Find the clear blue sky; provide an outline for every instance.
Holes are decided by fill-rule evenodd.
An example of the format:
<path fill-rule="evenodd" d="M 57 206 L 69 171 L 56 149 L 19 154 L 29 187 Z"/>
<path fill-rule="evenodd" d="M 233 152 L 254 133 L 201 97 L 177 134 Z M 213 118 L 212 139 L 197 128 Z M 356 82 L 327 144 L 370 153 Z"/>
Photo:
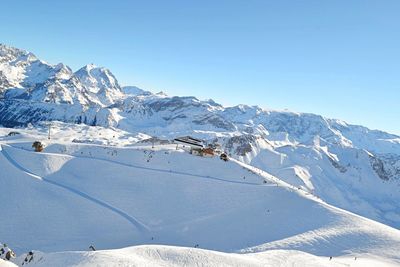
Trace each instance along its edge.
<path fill-rule="evenodd" d="M 68 1 L 32 1 L 6 0 L 1 2 L 0 29 L 1 42 L 31 51 L 44 60 L 53 63 L 63 62 L 75 69 L 91 62 L 109 68 L 123 85 L 135 85 L 154 91 L 164 91 L 171 95 L 193 95 L 202 99 L 211 98 L 228 106 L 243 103 L 264 107 L 314 113 L 400 134 L 400 1 L 369 0 L 337 1 L 308 0 L 276 1 L 261 0 L 175 1 L 121 1 L 80 0 Z"/>

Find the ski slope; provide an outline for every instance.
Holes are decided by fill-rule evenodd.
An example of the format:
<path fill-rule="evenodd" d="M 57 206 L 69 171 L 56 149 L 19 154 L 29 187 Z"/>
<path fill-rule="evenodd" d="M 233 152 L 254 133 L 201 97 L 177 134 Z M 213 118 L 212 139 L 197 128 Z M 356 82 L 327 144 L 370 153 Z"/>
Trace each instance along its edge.
<path fill-rule="evenodd" d="M 36 252 L 34 255 L 34 260 L 26 266 L 44 267 L 47 266 L 57 267 L 72 266 L 100 266 L 108 267 L 119 266 L 204 266 L 235 266 L 239 267 L 256 266 L 287 267 L 299 266 L 316 267 L 324 266 L 335 267 L 353 266 L 354 267 L 392 267 L 397 266 L 396 263 L 377 257 L 355 258 L 357 257 L 340 257 L 336 258 L 322 257 L 315 256 L 307 253 L 291 250 L 273 250 L 257 253 L 245 254 L 225 253 L 200 249 L 153 245 L 148 246 L 142 246 L 130 247 L 122 249 L 84 252 L 67 252 L 45 253 Z M 14 261 L 18 263 L 23 261 L 23 255 Z"/>
<path fill-rule="evenodd" d="M 202 100 L 192 96 L 169 96 L 162 92 L 154 93 L 133 86 L 121 87 L 117 79 L 110 70 L 89 64 L 76 71 L 63 64 L 52 65 L 40 59 L 30 52 L 0 44 L 0 125 L 12 127 L 26 127 L 31 133 L 37 130 L 47 132 L 47 122 L 52 121 L 51 134 L 69 142 L 119 146 L 130 146 L 142 141 L 161 143 L 181 136 L 190 135 L 212 144 L 217 144 L 234 158 L 268 172 L 293 185 L 316 195 L 330 204 L 395 228 L 400 230 L 400 136 L 347 123 L 341 120 L 331 119 L 315 114 L 274 110 L 242 104 L 230 107 L 219 104 L 210 99 Z"/>
<path fill-rule="evenodd" d="M 141 265 L 141 261 L 151 263 L 150 255 L 157 253 L 161 254 L 160 258 L 153 259 L 155 265 L 179 265 L 187 260 L 188 265 L 194 265 L 195 260 L 204 257 L 210 259 L 210 266 L 222 263 L 229 265 L 233 262 L 243 263 L 242 266 L 258 266 L 275 259 L 281 259 L 279 266 L 289 266 L 296 262 L 309 262 L 308 266 L 324 266 L 326 259 L 332 257 L 340 259 L 355 257 L 373 262 L 375 257 L 379 256 L 378 262 L 387 261 L 391 264 L 400 264 L 400 231 L 395 229 L 329 205 L 315 197 L 286 183 L 271 175 L 256 168 L 233 160 L 225 162 L 217 158 L 204 158 L 191 155 L 170 145 L 127 147 L 114 147 L 71 143 L 58 140 L 49 141 L 43 153 L 31 152 L 32 136 L 23 134 L 17 137 L 0 139 L 0 195 L 7 208 L 3 208 L 1 216 L 0 241 L 6 243 L 19 254 L 32 250 L 44 251 L 45 263 L 37 262 L 38 266 L 57 266 L 55 261 L 76 255 L 80 267 L 105 262 L 104 256 L 112 263 L 118 256 L 123 264 Z M 156 246 L 142 246 L 110 251 L 86 252 L 60 252 L 65 251 L 86 251 L 91 244 L 100 250 L 127 247 L 147 244 L 202 248 L 196 249 Z M 287 257 L 294 260 L 282 261 Z"/>

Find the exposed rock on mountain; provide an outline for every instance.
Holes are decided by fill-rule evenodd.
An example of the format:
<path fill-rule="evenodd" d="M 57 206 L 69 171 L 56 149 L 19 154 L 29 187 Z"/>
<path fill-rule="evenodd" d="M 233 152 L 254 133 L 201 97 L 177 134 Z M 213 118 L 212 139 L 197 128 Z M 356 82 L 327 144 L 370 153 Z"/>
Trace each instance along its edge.
<path fill-rule="evenodd" d="M 395 135 L 345 123 L 339 120 L 325 118 L 319 115 L 269 110 L 254 106 L 240 105 L 232 107 L 225 107 L 211 100 L 202 101 L 194 97 L 171 97 L 162 93 L 154 94 L 136 87 L 121 87 L 113 74 L 107 69 L 88 65 L 74 72 L 64 64 L 52 65 L 40 60 L 33 54 L 22 50 L 0 45 L 0 123 L 4 126 L 21 126 L 42 121 L 58 121 L 118 128 L 130 132 L 141 132 L 161 140 L 170 140 L 177 136 L 189 135 L 203 139 L 210 143 L 220 143 L 223 149 L 233 157 L 269 172 L 294 185 L 302 188 L 332 204 L 393 226 L 400 228 L 400 217 L 391 215 L 400 213 L 400 137 Z"/>

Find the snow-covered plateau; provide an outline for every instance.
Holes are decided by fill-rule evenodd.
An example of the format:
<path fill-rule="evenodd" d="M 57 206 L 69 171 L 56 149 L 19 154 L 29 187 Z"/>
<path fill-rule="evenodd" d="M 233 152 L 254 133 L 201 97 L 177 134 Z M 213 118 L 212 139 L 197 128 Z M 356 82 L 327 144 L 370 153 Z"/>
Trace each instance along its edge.
<path fill-rule="evenodd" d="M 64 64 L 52 65 L 40 60 L 32 53 L 0 44 L 0 126 L 0 198 L 3 204 L 0 220 L 0 239 L 18 254 L 13 263 L 21 266 L 28 252 L 33 250 L 34 256 L 27 266 L 319 266 L 400 266 L 400 137 L 395 135 L 312 114 L 270 110 L 244 105 L 225 107 L 211 100 L 199 100 L 194 97 L 172 97 L 162 93 L 152 93 L 133 86 L 122 87 L 110 70 L 88 65 L 75 72 Z M 191 136 L 211 145 L 219 144 L 229 157 L 227 163 L 218 157 L 202 157 L 190 154 L 183 146 L 178 147 L 170 141 L 179 136 Z M 31 145 L 35 140 L 45 144 L 42 152 L 34 152 Z M 87 251 L 92 244 L 98 251 Z M 0 260 L 0 266 L 12 265 Z"/>

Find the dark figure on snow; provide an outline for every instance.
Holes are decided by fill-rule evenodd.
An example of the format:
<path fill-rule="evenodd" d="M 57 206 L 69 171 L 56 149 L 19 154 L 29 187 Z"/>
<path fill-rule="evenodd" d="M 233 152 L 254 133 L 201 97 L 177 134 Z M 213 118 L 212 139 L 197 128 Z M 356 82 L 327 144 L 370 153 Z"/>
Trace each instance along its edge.
<path fill-rule="evenodd" d="M 88 248 L 91 249 L 92 251 L 96 251 L 95 247 L 92 245 Z"/>
<path fill-rule="evenodd" d="M 228 161 L 228 157 L 226 153 L 222 153 L 220 156 L 220 159 L 224 161 Z"/>
<path fill-rule="evenodd" d="M 30 263 L 33 259 L 33 253 L 34 252 L 30 251 L 25 258 L 23 263 L 22 264 L 22 265 Z"/>
<path fill-rule="evenodd" d="M 15 254 L 7 245 L 8 244 L 3 244 L 3 246 L 0 250 L 0 258 L 4 260 L 8 260 L 8 262 L 11 258 L 15 258 L 16 255 Z"/>
<path fill-rule="evenodd" d="M 34 151 L 37 152 L 42 152 L 44 148 L 44 146 L 41 142 L 37 141 L 36 141 L 32 144 L 32 148 L 34 148 Z"/>

